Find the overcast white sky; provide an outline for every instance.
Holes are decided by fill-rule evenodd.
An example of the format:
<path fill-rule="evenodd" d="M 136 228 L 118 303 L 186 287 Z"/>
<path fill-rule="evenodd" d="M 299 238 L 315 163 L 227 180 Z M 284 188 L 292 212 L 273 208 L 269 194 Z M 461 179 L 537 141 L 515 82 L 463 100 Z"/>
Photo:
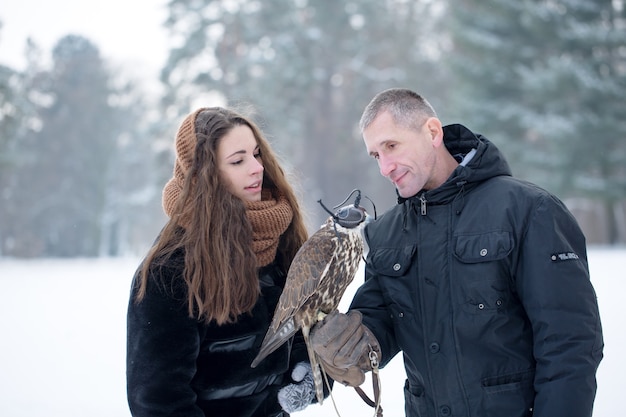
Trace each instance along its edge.
<path fill-rule="evenodd" d="M 0 9 L 0 20 L 2 24 L 0 31 L 0 63 L 16 69 L 22 69 L 24 65 L 24 50 L 26 39 L 30 36 L 48 55 L 59 39 L 68 34 L 81 35 L 91 40 L 100 50 L 102 57 L 113 66 L 128 68 L 131 73 L 135 75 L 141 71 L 150 71 L 155 73 L 161 68 L 167 53 L 166 33 L 161 25 L 166 16 L 165 6 L 166 0 L 110 0 L 99 2 L 80 0 L 3 0 Z"/>

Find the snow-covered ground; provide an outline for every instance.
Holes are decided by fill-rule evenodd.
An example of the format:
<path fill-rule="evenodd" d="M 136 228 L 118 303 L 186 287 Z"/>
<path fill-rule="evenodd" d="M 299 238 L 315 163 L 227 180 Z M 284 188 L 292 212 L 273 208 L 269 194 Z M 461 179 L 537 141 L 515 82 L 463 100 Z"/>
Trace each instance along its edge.
<path fill-rule="evenodd" d="M 129 417 L 125 393 L 125 316 L 131 277 L 138 263 L 138 259 L 108 259 L 38 260 L 24 261 L 0 259 L 0 417 Z M 598 296 L 603 323 L 605 342 L 605 357 L 598 372 L 599 387 L 595 405 L 594 417 L 612 417 L 621 407 L 624 388 L 623 377 L 626 373 L 626 339 L 623 322 L 626 317 L 622 304 L 626 287 L 626 275 L 622 266 L 626 260 L 626 249 L 590 248 L 589 256 L 592 279 Z M 403 416 L 402 388 L 405 377 L 401 359 L 397 356 L 381 373 L 384 416 Z M 372 409 L 363 403 L 354 390 L 339 385 L 332 391 L 340 416 L 373 415 Z M 298 413 L 293 417 L 336 416 L 332 399 L 327 399 L 322 406 L 314 405 Z M 354 290 L 355 284 L 349 288 L 342 304 L 343 312 Z M 371 395 L 371 383 L 369 377 L 363 387 Z"/>

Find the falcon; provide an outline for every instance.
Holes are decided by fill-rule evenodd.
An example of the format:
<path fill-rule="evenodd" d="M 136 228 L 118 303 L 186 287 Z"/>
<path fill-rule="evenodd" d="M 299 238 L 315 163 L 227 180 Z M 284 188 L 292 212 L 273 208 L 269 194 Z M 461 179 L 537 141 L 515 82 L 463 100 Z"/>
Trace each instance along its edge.
<path fill-rule="evenodd" d="M 274 313 L 273 320 L 262 343 L 259 353 L 250 366 L 255 367 L 266 357 L 291 338 L 301 328 L 307 348 L 314 379 L 317 400 L 321 405 L 323 401 L 323 389 L 322 370 L 309 341 L 309 332 L 315 324 L 337 308 L 346 289 L 353 279 L 363 256 L 364 247 L 362 230 L 373 218 L 359 205 L 360 197 L 360 190 L 354 190 L 346 201 L 356 192 L 358 193 L 354 204 L 342 207 L 333 213 L 318 201 L 330 215 L 324 224 L 304 243 L 296 254 L 288 271 L 285 286 Z"/>

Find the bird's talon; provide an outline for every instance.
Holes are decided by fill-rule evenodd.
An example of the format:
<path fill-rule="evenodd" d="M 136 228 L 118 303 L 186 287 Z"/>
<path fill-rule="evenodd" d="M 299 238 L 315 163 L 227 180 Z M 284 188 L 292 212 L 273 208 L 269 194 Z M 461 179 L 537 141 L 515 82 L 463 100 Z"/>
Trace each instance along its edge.
<path fill-rule="evenodd" d="M 319 311 L 317 314 L 317 321 L 323 321 L 327 316 L 327 314 L 322 311 Z"/>

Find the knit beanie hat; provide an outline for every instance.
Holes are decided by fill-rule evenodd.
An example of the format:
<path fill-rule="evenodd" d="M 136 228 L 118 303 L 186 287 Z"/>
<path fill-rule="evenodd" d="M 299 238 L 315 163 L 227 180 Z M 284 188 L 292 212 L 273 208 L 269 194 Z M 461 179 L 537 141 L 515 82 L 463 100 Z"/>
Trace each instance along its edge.
<path fill-rule="evenodd" d="M 200 108 L 187 116 L 183 121 L 180 126 L 175 139 L 176 160 L 174 165 L 173 176 L 164 187 L 162 195 L 162 203 L 165 213 L 171 218 L 175 215 L 174 211 L 182 191 L 186 175 L 188 174 L 192 166 L 197 139 L 195 129 L 195 123 L 197 115 L 205 108 Z M 179 223 L 184 226 L 189 222 L 190 213 L 186 213 L 184 208 L 182 213 L 180 213 Z"/>

